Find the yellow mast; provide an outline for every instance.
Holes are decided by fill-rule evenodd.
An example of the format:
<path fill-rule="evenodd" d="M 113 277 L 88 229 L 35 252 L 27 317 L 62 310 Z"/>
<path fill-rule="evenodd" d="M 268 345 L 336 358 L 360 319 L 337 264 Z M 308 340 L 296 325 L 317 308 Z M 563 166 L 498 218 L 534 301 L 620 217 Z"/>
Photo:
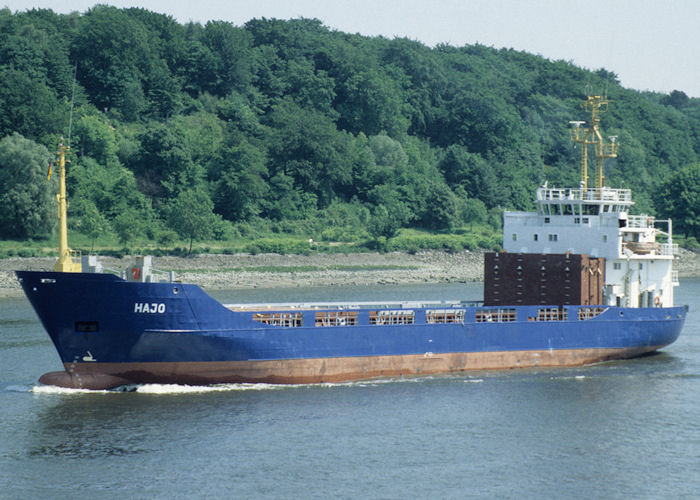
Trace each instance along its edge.
<path fill-rule="evenodd" d="M 602 137 L 599 127 L 601 113 L 607 110 L 608 105 L 611 101 L 598 95 L 587 96 L 587 100 L 582 102 L 580 106 L 590 113 L 591 118 L 589 127 L 585 128 L 579 127 L 586 122 L 570 122 L 576 126 L 572 131 L 572 141 L 582 145 L 581 176 L 581 185 L 583 189 L 587 189 L 588 185 L 588 162 L 587 151 L 589 145 L 595 145 L 596 169 L 596 181 L 595 186 L 598 191 L 604 186 L 603 165 L 604 160 L 608 158 L 616 158 L 618 144 L 615 142 L 616 136 L 610 136 L 610 142 L 606 143 Z"/>
<path fill-rule="evenodd" d="M 75 263 L 72 257 L 79 255 L 68 247 L 67 226 L 67 203 L 65 178 L 66 166 L 66 151 L 70 149 L 69 146 L 64 146 L 62 137 L 59 142 L 58 150 L 59 182 L 59 194 L 57 195 L 58 207 L 59 229 L 59 236 L 58 259 L 53 270 L 60 272 L 82 272 L 82 266 L 79 258 Z"/>

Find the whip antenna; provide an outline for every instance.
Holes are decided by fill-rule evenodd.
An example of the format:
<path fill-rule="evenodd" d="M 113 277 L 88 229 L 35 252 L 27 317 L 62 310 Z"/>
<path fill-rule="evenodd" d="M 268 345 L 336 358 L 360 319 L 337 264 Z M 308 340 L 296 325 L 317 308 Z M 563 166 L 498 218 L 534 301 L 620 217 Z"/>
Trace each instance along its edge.
<path fill-rule="evenodd" d="M 72 123 L 73 110 L 74 104 L 74 99 L 75 87 L 77 72 L 77 61 L 74 70 L 74 77 L 72 87 L 71 101 L 69 117 L 69 127 L 67 144 L 70 148 L 71 141 Z"/>

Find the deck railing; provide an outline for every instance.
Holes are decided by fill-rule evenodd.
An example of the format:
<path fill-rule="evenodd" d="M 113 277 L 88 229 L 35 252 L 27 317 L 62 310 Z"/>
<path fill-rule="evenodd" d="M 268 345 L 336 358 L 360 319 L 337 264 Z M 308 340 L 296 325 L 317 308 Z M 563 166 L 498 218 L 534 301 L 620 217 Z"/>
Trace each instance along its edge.
<path fill-rule="evenodd" d="M 660 247 L 660 255 L 669 256 L 674 256 L 679 255 L 679 248 L 678 244 L 670 243 L 663 243 Z"/>
<path fill-rule="evenodd" d="M 631 189 L 595 188 L 584 189 L 580 188 L 575 189 L 567 188 L 539 188 L 538 193 L 538 200 L 569 200 L 592 201 L 603 201 L 628 203 L 632 203 L 631 193 Z"/>

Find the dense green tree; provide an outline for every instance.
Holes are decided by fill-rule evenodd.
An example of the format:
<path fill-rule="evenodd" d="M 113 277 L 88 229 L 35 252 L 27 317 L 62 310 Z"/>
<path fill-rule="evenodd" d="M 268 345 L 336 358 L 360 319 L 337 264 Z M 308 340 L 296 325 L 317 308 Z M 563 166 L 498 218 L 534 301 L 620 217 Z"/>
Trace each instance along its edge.
<path fill-rule="evenodd" d="M 94 249 L 94 243 L 97 238 L 104 235 L 109 231 L 110 225 L 108 221 L 91 200 L 84 198 L 78 198 L 75 202 L 70 204 L 69 209 L 69 216 L 72 220 L 71 228 L 74 228 L 91 239 L 91 253 Z"/>
<path fill-rule="evenodd" d="M 55 92 L 39 79 L 33 79 L 19 70 L 4 68 L 0 67 L 0 120 L 0 136 L 5 136 L 15 132 L 34 140 L 43 140 L 47 134 L 62 130 L 67 121 L 67 107 L 57 99 Z"/>
<path fill-rule="evenodd" d="M 689 104 L 689 99 L 687 95 L 683 92 L 678 90 L 674 90 L 667 96 L 662 97 L 660 101 L 662 104 L 672 106 L 676 108 L 680 109 L 684 107 Z"/>
<path fill-rule="evenodd" d="M 206 192 L 200 189 L 189 189 L 181 192 L 177 197 L 170 201 L 167 207 L 167 216 L 169 224 L 181 237 L 189 239 L 189 253 L 191 253 L 193 240 L 212 238 L 219 218 L 213 212 L 213 203 Z"/>
<path fill-rule="evenodd" d="M 274 167 L 274 173 L 280 172 L 294 179 L 295 185 L 317 197 L 323 206 L 327 206 L 338 192 L 350 192 L 352 177 L 352 166 L 346 153 L 351 144 L 351 138 L 337 130 L 334 123 L 330 119 L 315 111 L 302 108 L 290 101 L 286 100 L 274 107 L 269 120 L 271 129 L 268 143 L 271 162 Z"/>
<path fill-rule="evenodd" d="M 265 180 L 267 173 L 264 156 L 259 149 L 254 147 L 246 141 L 236 146 L 222 151 L 221 157 L 215 160 L 217 174 L 214 195 L 214 204 L 216 212 L 231 221 L 243 221 L 260 214 L 263 209 L 263 201 L 266 197 L 268 192 L 268 185 Z"/>
<path fill-rule="evenodd" d="M 373 135 L 385 132 L 392 136 L 399 136 L 406 132 L 410 121 L 403 115 L 404 108 L 402 97 L 401 82 L 393 79 L 387 74 L 374 69 L 369 69 L 357 73 L 344 82 L 338 92 L 337 108 L 341 115 L 338 121 L 340 126 L 354 133 L 363 132 L 368 135 Z"/>
<path fill-rule="evenodd" d="M 483 224 L 487 222 L 488 213 L 485 205 L 481 200 L 464 197 L 461 201 L 461 216 L 464 221 L 469 223 L 471 228 L 475 224 Z M 458 195 L 462 193 L 457 193 Z"/>
<path fill-rule="evenodd" d="M 448 148 L 438 166 L 449 186 L 462 188 L 468 197 L 481 200 L 488 208 L 493 207 L 501 201 L 498 190 L 498 181 L 495 173 L 486 160 L 478 154 L 470 153 L 464 146 L 454 145 Z"/>
<path fill-rule="evenodd" d="M 206 82 L 204 90 L 210 90 L 220 96 L 224 96 L 233 90 L 244 89 L 251 79 L 251 66 L 252 62 L 251 37 L 246 31 L 229 23 L 221 21 L 209 21 L 206 25 L 200 39 L 209 50 L 212 57 L 205 60 L 205 64 L 213 64 L 213 72 L 208 73 L 210 77 L 215 77 L 214 82 Z M 209 68 L 205 65 L 205 72 Z"/>
<path fill-rule="evenodd" d="M 430 229 L 437 230 L 452 230 L 457 226 L 460 220 L 459 205 L 457 198 L 445 184 L 431 183 L 429 190 L 424 211 L 420 218 L 424 226 Z"/>
<path fill-rule="evenodd" d="M 111 220 L 111 225 L 121 244 L 126 247 L 131 240 L 144 236 L 144 225 L 141 220 L 139 212 L 135 209 L 131 207 L 125 207 Z"/>
<path fill-rule="evenodd" d="M 94 103 L 99 109 L 122 106 L 124 84 L 137 84 L 141 87 L 145 71 L 156 58 L 156 54 L 151 51 L 149 45 L 149 33 L 146 27 L 139 21 L 130 17 L 126 11 L 104 5 L 96 5 L 84 15 L 72 44 L 72 55 L 80 64 L 78 79 L 92 97 Z"/>
<path fill-rule="evenodd" d="M 141 147 L 130 166 L 137 178 L 141 191 L 153 199 L 159 199 L 169 194 L 164 182 L 179 178 L 181 173 L 189 171 L 193 166 L 190 151 L 186 149 L 182 140 L 177 134 L 174 128 L 166 125 L 155 124 L 138 136 Z"/>
<path fill-rule="evenodd" d="M 385 134 L 380 134 L 369 138 L 369 146 L 373 154 L 376 165 L 386 167 L 390 169 L 395 169 L 401 167 L 406 166 L 408 162 L 408 158 L 400 142 L 391 138 Z"/>
<path fill-rule="evenodd" d="M 700 163 L 694 163 L 685 167 L 675 174 L 671 176 L 658 192 L 656 196 L 657 205 L 661 213 L 672 218 L 674 230 L 687 236 L 700 240 Z"/>
<path fill-rule="evenodd" d="M 117 147 L 116 140 L 113 128 L 105 121 L 103 116 L 95 115 L 84 115 L 74 123 L 73 149 L 78 151 L 81 156 L 85 155 L 94 159 L 102 165 L 107 165 L 117 161 Z"/>
<path fill-rule="evenodd" d="M 47 172 L 51 155 L 46 148 L 15 133 L 0 140 L 0 204 L 3 208 L 0 212 L 0 238 L 14 238 L 18 239 L 35 238 L 44 238 L 49 237 L 56 220 L 56 203 L 53 195 L 56 183 L 47 181 Z"/>
<path fill-rule="evenodd" d="M 408 223 L 411 218 L 410 210 L 401 202 L 395 202 L 389 208 L 382 204 L 377 205 L 372 214 L 369 222 L 368 229 L 369 232 L 378 242 L 380 237 L 388 239 L 396 235 L 399 229 Z"/>

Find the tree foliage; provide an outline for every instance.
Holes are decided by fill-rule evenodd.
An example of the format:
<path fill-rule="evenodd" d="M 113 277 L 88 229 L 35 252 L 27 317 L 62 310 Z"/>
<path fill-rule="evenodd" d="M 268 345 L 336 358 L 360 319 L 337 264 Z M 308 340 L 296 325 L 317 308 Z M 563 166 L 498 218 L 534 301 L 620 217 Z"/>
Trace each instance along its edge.
<path fill-rule="evenodd" d="M 687 236 L 700 240 L 700 163 L 695 163 L 685 167 L 668 179 L 657 194 L 664 206 L 663 214 L 672 218 L 675 230 L 679 231 Z"/>
<path fill-rule="evenodd" d="M 0 11 L 0 135 L 16 147 L 21 133 L 30 152 L 39 144 L 53 150 L 60 133 L 68 136 L 68 119 L 76 67 L 69 195 L 86 202 L 75 204 L 71 213 L 92 236 L 98 229 L 88 230 L 87 215 L 100 216 L 125 244 L 137 233 L 152 238 L 174 230 L 191 240 L 207 237 L 197 232 L 213 225 L 221 233 L 221 220 L 239 224 L 250 222 L 278 228 L 320 227 L 331 235 L 323 220 L 354 228 L 360 219 L 372 237 L 387 238 L 407 226 L 447 232 L 462 224 L 497 224 L 502 209 L 531 209 L 535 187 L 545 180 L 562 187 L 578 183 L 578 152 L 569 141 L 568 122 L 587 118 L 579 106 L 585 86 L 606 90 L 613 103 L 601 119 L 604 132 L 619 136 L 619 159 L 605 162 L 607 184 L 635 189 L 636 209 L 674 216 L 679 231 L 695 235 L 693 204 L 676 201 L 695 193 L 682 190 L 700 156 L 700 101 L 677 89 L 669 94 L 641 93 L 621 87 L 615 74 L 603 69 L 591 72 L 564 61 L 553 61 L 515 50 L 498 50 L 481 45 L 427 47 L 417 41 L 347 34 L 331 30 L 315 19 L 255 19 L 239 27 L 223 21 L 179 24 L 171 17 L 141 9 L 98 5 L 82 14 L 59 15 L 49 10 Z M 45 219 L 3 214 L 3 231 L 23 237 L 49 233 L 51 224 L 36 222 Z M 13 183 L 0 187 L 16 207 L 40 195 L 32 184 Z M 188 208 L 192 221 L 201 216 L 199 227 L 186 229 L 172 207 L 196 201 L 202 206 Z"/>
<path fill-rule="evenodd" d="M 49 236 L 56 220 L 55 197 L 54 199 L 55 183 L 47 180 L 48 167 L 51 156 L 45 147 L 15 133 L 0 140 L 0 209 L 0 234 L 2 238 L 26 239 L 31 238 L 45 238 Z"/>
<path fill-rule="evenodd" d="M 213 212 L 213 204 L 207 193 L 202 190 L 189 189 L 183 191 L 168 204 L 166 212 L 169 224 L 180 236 L 189 240 L 189 250 L 191 254 L 193 241 L 214 237 L 214 232 L 218 218 Z"/>

